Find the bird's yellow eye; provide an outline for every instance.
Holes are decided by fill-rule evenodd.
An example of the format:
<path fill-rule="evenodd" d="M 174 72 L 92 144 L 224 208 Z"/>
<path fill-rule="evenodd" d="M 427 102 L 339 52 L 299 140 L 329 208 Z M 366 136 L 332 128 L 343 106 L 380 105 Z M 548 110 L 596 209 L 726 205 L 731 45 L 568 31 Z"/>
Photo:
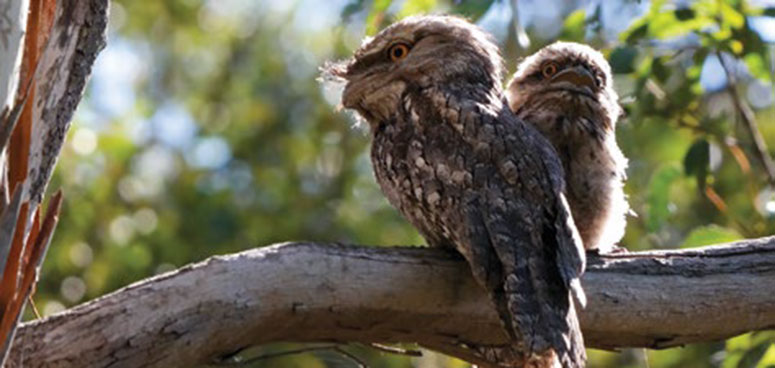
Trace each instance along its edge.
<path fill-rule="evenodd" d="M 410 45 L 403 43 L 398 43 L 391 46 L 388 51 L 388 54 L 391 60 L 395 62 L 399 61 L 405 58 L 408 54 L 410 50 Z"/>
<path fill-rule="evenodd" d="M 554 63 L 549 63 L 545 65 L 544 65 L 542 69 L 542 72 L 543 76 L 547 78 L 553 76 L 558 70 L 558 66 Z"/>

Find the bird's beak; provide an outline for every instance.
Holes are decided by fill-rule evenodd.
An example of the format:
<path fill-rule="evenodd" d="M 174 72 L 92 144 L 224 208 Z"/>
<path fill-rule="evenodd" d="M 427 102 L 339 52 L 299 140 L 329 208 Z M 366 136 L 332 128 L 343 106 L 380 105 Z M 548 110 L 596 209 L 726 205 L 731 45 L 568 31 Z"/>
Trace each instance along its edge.
<path fill-rule="evenodd" d="M 351 63 L 350 59 L 345 61 L 333 62 L 326 62 L 320 69 L 321 74 L 318 81 L 328 88 L 341 91 L 342 95 L 339 103 L 336 109 L 351 108 L 352 83 L 350 83 L 349 67 Z"/>
<path fill-rule="evenodd" d="M 552 82 L 560 82 L 562 81 L 569 82 L 580 88 L 588 87 L 590 91 L 596 91 L 598 88 L 595 77 L 583 66 L 575 66 L 575 67 L 564 69 L 552 77 Z"/>
<path fill-rule="evenodd" d="M 341 82 L 347 81 L 349 66 L 352 63 L 348 60 L 344 61 L 334 62 L 326 62 L 323 67 L 320 68 L 321 72 L 323 78 L 328 81 L 333 80 L 337 80 Z"/>

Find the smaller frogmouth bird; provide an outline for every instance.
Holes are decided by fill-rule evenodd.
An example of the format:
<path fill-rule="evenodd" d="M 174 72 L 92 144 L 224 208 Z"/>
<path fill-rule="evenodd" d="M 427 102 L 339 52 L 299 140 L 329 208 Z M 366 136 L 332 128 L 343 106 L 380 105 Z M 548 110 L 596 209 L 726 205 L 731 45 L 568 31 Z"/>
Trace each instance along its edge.
<path fill-rule="evenodd" d="M 614 250 L 624 234 L 629 206 L 623 190 L 627 160 L 617 145 L 615 135 L 615 125 L 622 111 L 614 88 L 609 64 L 601 53 L 585 45 L 567 42 L 557 42 L 543 48 L 521 62 L 506 91 L 510 107 L 521 119 L 535 127 L 551 142 L 562 162 L 565 173 L 567 196 L 573 217 L 586 249 L 605 253 Z"/>

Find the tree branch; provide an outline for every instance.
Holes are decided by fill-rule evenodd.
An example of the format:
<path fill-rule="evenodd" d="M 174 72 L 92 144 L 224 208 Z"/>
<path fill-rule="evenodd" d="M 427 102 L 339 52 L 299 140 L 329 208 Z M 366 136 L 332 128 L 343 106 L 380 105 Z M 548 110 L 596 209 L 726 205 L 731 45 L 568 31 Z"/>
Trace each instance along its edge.
<path fill-rule="evenodd" d="M 81 98 L 95 58 L 105 44 L 108 15 L 108 0 L 36 0 L 31 3 L 25 0 L 0 2 L 0 13 L 10 11 L 9 4 L 22 14 L 17 24 L 10 28 L 25 30 L 21 66 L 16 59 L 21 50 L 10 50 L 10 67 L 0 68 L 9 75 L 0 77 L 0 91 L 8 87 L 11 94 L 7 99 L 3 90 L 0 117 L 0 169 L 0 210 L 4 211 L 2 219 L 12 219 L 3 223 L 1 238 L 6 241 L 0 245 L 0 258 L 3 264 L 0 285 L 0 366 L 2 366 L 26 302 L 38 277 L 39 268 L 56 225 L 61 199 L 61 191 L 56 195 L 43 222 L 39 222 L 38 210 L 77 105 Z M 16 207 L 10 205 L 6 196 L 15 188 L 20 188 Z M 17 103 L 10 111 L 4 106 L 14 97 Z M 0 28 L 0 39 L 7 29 Z M 3 81 L 9 78 L 14 81 L 6 85 Z M 0 60 L 7 55 L 0 51 Z M 17 75 L 20 66 L 22 78 Z"/>
<path fill-rule="evenodd" d="M 377 248 L 307 243 L 287 243 L 226 256 L 220 256 L 130 285 L 118 291 L 45 319 L 28 323 L 19 330 L 9 363 L 9 367 L 82 367 L 86 366 L 135 367 L 184 367 L 211 362 L 247 346 L 282 341 L 313 342 L 414 342 L 455 356 L 470 358 L 462 343 L 505 344 L 496 315 L 471 277 L 466 264 L 455 254 L 439 249 L 409 247 Z M 698 249 L 592 256 L 583 282 L 589 301 L 580 318 L 588 346 L 600 348 L 639 347 L 659 348 L 727 338 L 744 332 L 775 328 L 775 236 Z"/>
<path fill-rule="evenodd" d="M 725 72 L 727 79 L 727 90 L 731 97 L 733 104 L 739 115 L 743 120 L 744 126 L 751 136 L 755 151 L 766 173 L 771 184 L 775 184 L 775 163 L 769 153 L 766 143 L 762 134 L 758 127 L 754 111 L 752 109 L 739 94 L 735 72 L 731 68 L 724 59 L 722 53 L 717 51 L 716 55 Z"/>
<path fill-rule="evenodd" d="M 39 63 L 36 84 L 42 95 L 36 98 L 32 112 L 32 119 L 36 122 L 32 128 L 28 176 L 30 183 L 31 208 L 42 202 L 42 198 L 53 171 L 76 108 L 82 97 L 96 57 L 106 44 L 108 13 L 108 0 L 58 0 L 55 21 L 50 34 L 50 41 L 42 52 Z"/>

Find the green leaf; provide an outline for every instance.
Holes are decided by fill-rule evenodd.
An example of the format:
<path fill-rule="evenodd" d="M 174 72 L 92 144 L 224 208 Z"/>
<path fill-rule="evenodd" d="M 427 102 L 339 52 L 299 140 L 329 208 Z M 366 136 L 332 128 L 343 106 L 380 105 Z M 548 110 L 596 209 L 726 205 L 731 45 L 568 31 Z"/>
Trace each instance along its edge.
<path fill-rule="evenodd" d="M 759 344 L 744 353 L 737 366 L 739 368 L 747 368 L 754 367 L 756 363 L 760 361 L 763 357 L 766 351 L 767 351 L 771 344 Z"/>
<path fill-rule="evenodd" d="M 769 346 L 760 360 L 756 366 L 756 368 L 767 368 L 771 367 L 775 365 L 775 344 L 770 343 Z"/>
<path fill-rule="evenodd" d="M 680 248 L 689 248 L 707 245 L 726 243 L 743 239 L 743 236 L 735 230 L 716 225 L 709 225 L 705 226 L 699 227 L 691 231 L 682 244 Z"/>
<path fill-rule="evenodd" d="M 470 19 L 475 20 L 481 17 L 493 4 L 494 0 L 473 0 L 469 1 L 456 1 L 452 12 L 454 13 L 463 15 Z"/>
<path fill-rule="evenodd" d="M 682 8 L 674 11 L 676 18 L 682 21 L 684 21 L 695 17 L 695 11 L 690 8 Z"/>
<path fill-rule="evenodd" d="M 641 39 L 645 37 L 648 33 L 648 23 L 644 23 L 640 25 L 621 34 L 625 37 L 624 39 L 626 43 L 632 45 L 636 43 Z"/>
<path fill-rule="evenodd" d="M 702 65 L 698 65 L 693 65 L 690 67 L 686 69 L 686 77 L 688 81 L 699 81 L 701 74 L 702 69 Z"/>
<path fill-rule="evenodd" d="M 758 79 L 765 81 L 769 81 L 770 75 L 766 64 L 762 55 L 755 53 L 751 53 L 746 55 L 743 59 L 749 71 L 752 75 Z"/>
<path fill-rule="evenodd" d="M 680 169 L 674 165 L 668 165 L 660 168 L 653 174 L 649 184 L 647 199 L 648 207 L 646 222 L 648 231 L 656 231 L 666 219 L 671 215 L 668 207 L 669 203 L 670 190 L 672 185 L 681 175 Z"/>
<path fill-rule="evenodd" d="M 586 30 L 586 15 L 585 10 L 581 9 L 573 12 L 569 14 L 566 18 L 564 22 L 561 38 L 567 39 L 578 40 L 582 40 L 585 38 Z"/>
<path fill-rule="evenodd" d="M 645 79 L 650 77 L 651 72 L 653 65 L 655 59 L 649 55 L 648 55 L 642 59 L 638 65 L 636 69 L 636 75 L 640 78 L 645 80 Z"/>
<path fill-rule="evenodd" d="M 699 186 L 703 189 L 706 182 L 707 176 L 709 170 L 710 156 L 710 146 L 707 140 L 701 138 L 697 140 L 691 145 L 686 154 L 683 161 L 685 174 L 688 176 L 692 176 L 696 177 Z"/>
<path fill-rule="evenodd" d="M 744 334 L 731 338 L 726 341 L 726 350 L 729 351 L 740 350 L 744 350 L 748 349 L 751 345 L 752 338 L 751 334 L 747 333 L 749 334 Z"/>
<path fill-rule="evenodd" d="M 738 54 L 741 55 L 745 55 L 753 53 L 757 53 L 763 55 L 767 55 L 769 52 L 769 47 L 763 41 L 758 33 L 754 31 L 749 27 L 745 27 L 738 29 L 733 29 L 732 32 L 731 42 L 741 43 L 742 49 Z"/>
<path fill-rule="evenodd" d="M 736 29 L 741 28 L 745 25 L 745 19 L 744 15 L 739 12 L 733 7 L 729 4 L 725 2 L 719 2 L 723 24 L 731 27 Z"/>
<path fill-rule="evenodd" d="M 682 22 L 676 20 L 672 14 L 669 14 L 656 20 L 655 22 L 650 24 L 649 28 L 650 32 L 655 38 L 662 39 L 666 39 L 683 36 L 693 32 L 701 31 L 714 26 L 715 22 L 711 19 L 698 17 Z"/>
<path fill-rule="evenodd" d="M 634 63 L 637 56 L 637 48 L 626 46 L 621 47 L 618 47 L 613 50 L 609 58 L 613 73 L 621 74 L 634 72 L 635 68 Z"/>
<path fill-rule="evenodd" d="M 731 352 L 727 351 L 725 355 L 724 360 L 721 365 L 721 368 L 737 368 L 738 364 L 742 358 L 743 352 L 741 351 L 735 351 Z"/>
<path fill-rule="evenodd" d="M 711 51 L 707 48 L 705 47 L 701 47 L 695 51 L 692 57 L 694 65 L 695 66 L 701 67 L 705 61 L 705 60 L 710 52 Z"/>
<path fill-rule="evenodd" d="M 665 66 L 662 58 L 655 58 L 651 66 L 651 71 L 658 81 L 665 82 L 669 77 L 672 72 L 672 68 Z"/>
<path fill-rule="evenodd" d="M 418 14 L 427 13 L 431 11 L 436 8 L 437 4 L 437 0 L 407 0 L 401 9 L 398 14 L 398 19 L 403 18 L 409 16 Z"/>
<path fill-rule="evenodd" d="M 380 28 L 385 16 L 385 12 L 391 4 L 393 0 L 375 0 L 372 8 L 367 17 L 366 22 L 366 33 L 369 35 L 375 35 Z"/>
<path fill-rule="evenodd" d="M 775 331 L 769 330 L 767 331 L 757 331 L 751 333 L 752 338 L 751 340 L 753 344 L 770 343 L 775 343 Z"/>

